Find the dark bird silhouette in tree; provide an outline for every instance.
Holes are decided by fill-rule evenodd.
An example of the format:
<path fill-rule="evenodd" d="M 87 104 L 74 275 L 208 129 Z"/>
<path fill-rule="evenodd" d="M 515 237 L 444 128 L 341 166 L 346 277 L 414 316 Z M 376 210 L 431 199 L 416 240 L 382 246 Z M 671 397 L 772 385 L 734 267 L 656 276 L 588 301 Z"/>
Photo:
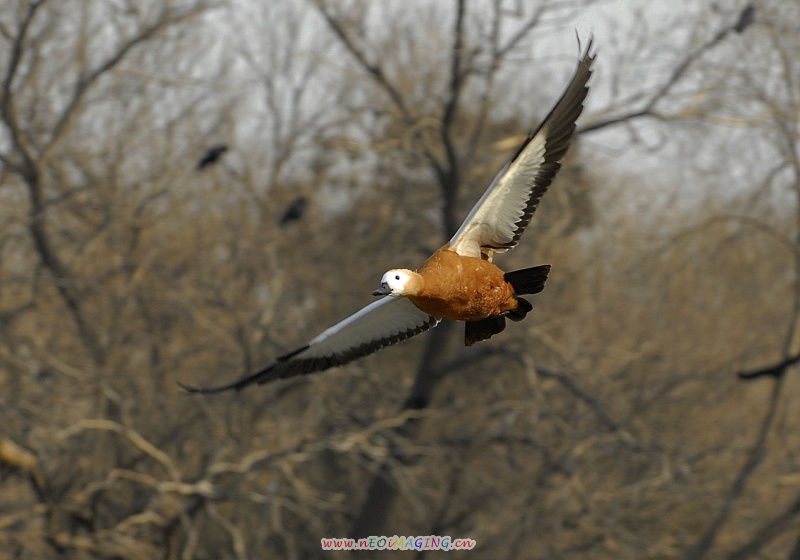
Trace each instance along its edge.
<path fill-rule="evenodd" d="M 224 144 L 217 144 L 208 149 L 204 156 L 198 161 L 196 168 L 197 170 L 201 170 L 214 164 L 220 161 L 225 152 L 229 150 L 228 146 Z"/>
<path fill-rule="evenodd" d="M 299 220 L 302 218 L 306 210 L 308 202 L 306 196 L 299 196 L 289 204 L 279 220 L 279 226 L 283 228 L 284 227 L 291 222 Z"/>
<path fill-rule="evenodd" d="M 735 32 L 740 34 L 755 22 L 755 5 L 749 2 L 743 9 L 741 13 L 738 21 L 733 28 Z"/>

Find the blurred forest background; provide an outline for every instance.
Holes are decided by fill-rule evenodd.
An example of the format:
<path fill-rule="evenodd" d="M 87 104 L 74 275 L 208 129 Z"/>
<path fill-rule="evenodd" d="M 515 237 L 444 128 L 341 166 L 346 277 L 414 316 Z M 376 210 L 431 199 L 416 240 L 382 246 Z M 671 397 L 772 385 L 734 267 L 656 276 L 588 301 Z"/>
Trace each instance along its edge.
<path fill-rule="evenodd" d="M 555 0 L 376 2 L 353 0 L 4 0 L 0 15 L 0 559 L 205 559 L 367 557 L 349 552 L 321 553 L 322 536 L 446 535 L 476 539 L 476 549 L 455 555 L 479 559 L 560 558 L 800 559 L 800 376 L 792 367 L 800 361 L 800 1 L 743 2 Z M 585 43 L 593 29 L 598 56 L 590 93 L 569 158 L 518 248 L 497 261 L 505 270 L 552 262 L 552 275 L 530 318 L 487 342 L 465 350 L 462 329 L 445 326 L 343 368 L 233 394 L 186 397 L 175 383 L 224 383 L 300 344 L 368 302 L 385 268 L 418 265 L 451 234 L 529 128 L 545 115 L 569 80 L 579 56 L 575 28 Z M 385 553 L 368 557 L 447 558 L 444 552 Z M 199 166 L 212 146 L 229 149 Z"/>

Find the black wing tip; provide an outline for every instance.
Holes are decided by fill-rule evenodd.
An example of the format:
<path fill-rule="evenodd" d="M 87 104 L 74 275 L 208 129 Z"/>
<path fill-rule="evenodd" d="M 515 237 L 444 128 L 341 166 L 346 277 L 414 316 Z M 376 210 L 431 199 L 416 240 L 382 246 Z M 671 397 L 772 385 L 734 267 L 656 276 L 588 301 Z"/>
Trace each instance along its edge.
<path fill-rule="evenodd" d="M 191 385 L 186 384 L 180 381 L 175 382 L 184 394 L 215 394 L 223 392 L 229 389 L 225 386 L 205 387 L 199 387 Z"/>
<path fill-rule="evenodd" d="M 556 144 L 561 147 L 549 147 L 550 156 L 557 151 L 557 158 L 550 157 L 550 161 L 556 161 L 561 159 L 567 150 L 570 140 L 576 129 L 576 121 L 583 111 L 583 104 L 588 94 L 589 88 L 588 82 L 593 73 L 592 65 L 597 56 L 596 52 L 592 53 L 594 38 L 590 36 L 587 46 L 567 87 L 550 111 L 537 127 L 530 130 L 525 140 L 519 147 L 510 160 L 512 162 L 518 158 L 536 135 L 546 127 L 550 128 L 549 135 L 554 137 L 548 144 Z M 554 122 L 562 120 L 566 121 L 562 123 Z M 580 38 L 578 38 L 579 48 L 580 50 Z"/>
<path fill-rule="evenodd" d="M 186 384 L 180 381 L 176 382 L 179 388 L 184 391 L 184 394 L 217 394 L 234 390 L 237 392 L 256 381 L 252 377 L 251 375 L 228 384 L 206 387 L 199 387 Z"/>
<path fill-rule="evenodd" d="M 562 160 L 569 148 L 576 129 L 576 122 L 582 113 L 589 88 L 588 82 L 592 75 L 592 64 L 596 57 L 596 53 L 592 53 L 593 39 L 591 35 L 586 49 L 570 81 L 562 95 L 536 129 L 532 130 L 512 158 L 511 162 L 515 161 L 524 151 L 533 139 L 542 131 L 546 134 L 545 160 L 535 180 L 535 187 L 532 191 L 522 217 L 516 222 L 509 248 L 515 246 L 529 223 L 541 198 L 548 189 L 562 165 Z"/>
<path fill-rule="evenodd" d="M 579 52 L 582 52 L 581 59 L 581 63 L 594 61 L 597 55 L 596 51 L 592 54 L 592 49 L 594 45 L 594 35 L 590 33 L 586 48 L 587 49 L 582 49 L 582 43 L 580 35 L 576 28 L 576 35 L 578 48 Z"/>
<path fill-rule="evenodd" d="M 308 348 L 308 344 L 279 357 L 273 362 L 267 366 L 260 369 L 233 382 L 221 385 L 208 387 L 198 387 L 178 382 L 177 383 L 179 387 L 189 394 L 217 394 L 233 390 L 238 392 L 248 386 L 255 384 L 261 385 L 280 378 L 286 376 L 284 371 L 276 370 L 277 366 L 289 360 L 296 355 Z"/>
<path fill-rule="evenodd" d="M 309 348 L 308 343 L 280 356 L 267 366 L 263 367 L 252 373 L 232 382 L 218 386 L 200 387 L 189 385 L 178 381 L 177 385 L 188 394 L 217 394 L 230 391 L 239 391 L 253 384 L 262 385 L 280 379 L 327 369 L 337 364 L 326 365 L 318 369 L 314 368 L 312 362 L 299 361 L 295 362 L 295 366 L 288 365 L 284 367 L 278 367 L 284 364 L 291 363 L 293 358 Z M 307 366 L 311 363 L 312 367 Z"/>
<path fill-rule="evenodd" d="M 231 391 L 238 392 L 247 387 L 253 384 L 257 384 L 261 385 L 278 377 L 262 377 L 266 372 L 260 371 L 256 373 L 239 379 L 230 383 L 216 386 L 204 387 L 200 387 L 186 384 L 179 381 L 175 383 L 187 394 L 218 394 Z"/>

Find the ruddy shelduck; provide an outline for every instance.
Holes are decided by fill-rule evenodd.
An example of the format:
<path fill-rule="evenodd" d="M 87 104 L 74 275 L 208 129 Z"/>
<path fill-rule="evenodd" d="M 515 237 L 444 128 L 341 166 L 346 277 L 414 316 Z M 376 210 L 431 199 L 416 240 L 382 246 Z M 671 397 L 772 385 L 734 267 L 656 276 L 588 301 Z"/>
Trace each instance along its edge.
<path fill-rule="evenodd" d="M 492 262 L 494 253 L 504 252 L 516 246 L 543 195 L 551 183 L 567 150 L 586 97 L 593 59 L 591 40 L 570 83 L 556 105 L 536 130 L 530 133 L 511 159 L 499 172 L 450 241 L 437 251 L 418 270 L 392 269 L 382 276 L 380 287 L 372 293 L 382 298 L 326 330 L 306 344 L 278 358 L 270 364 L 243 378 L 228 384 L 207 388 L 183 387 L 192 392 L 213 393 L 324 370 L 344 364 L 421 333 L 437 325 L 442 320 L 465 321 L 465 345 L 487 339 L 505 329 L 506 318 L 520 322 L 533 307 L 521 295 L 540 293 L 544 286 L 551 266 L 546 265 L 505 273 Z"/>

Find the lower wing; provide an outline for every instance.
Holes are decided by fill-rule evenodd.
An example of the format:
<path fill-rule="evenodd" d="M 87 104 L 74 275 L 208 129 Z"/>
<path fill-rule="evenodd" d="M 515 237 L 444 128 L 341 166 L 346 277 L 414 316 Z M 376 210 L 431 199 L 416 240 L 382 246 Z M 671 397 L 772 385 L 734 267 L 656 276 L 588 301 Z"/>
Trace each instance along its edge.
<path fill-rule="evenodd" d="M 209 387 L 193 387 L 178 383 L 182 388 L 191 393 L 217 393 L 229 390 L 239 390 L 254 383 L 263 384 L 274 380 L 321 371 L 344 364 L 377 351 L 384 347 L 400 342 L 436 326 L 440 320 L 421 311 L 406 298 L 387 296 L 369 305 L 320 334 L 305 345 L 279 357 L 275 361 L 253 373 L 231 383 Z"/>

